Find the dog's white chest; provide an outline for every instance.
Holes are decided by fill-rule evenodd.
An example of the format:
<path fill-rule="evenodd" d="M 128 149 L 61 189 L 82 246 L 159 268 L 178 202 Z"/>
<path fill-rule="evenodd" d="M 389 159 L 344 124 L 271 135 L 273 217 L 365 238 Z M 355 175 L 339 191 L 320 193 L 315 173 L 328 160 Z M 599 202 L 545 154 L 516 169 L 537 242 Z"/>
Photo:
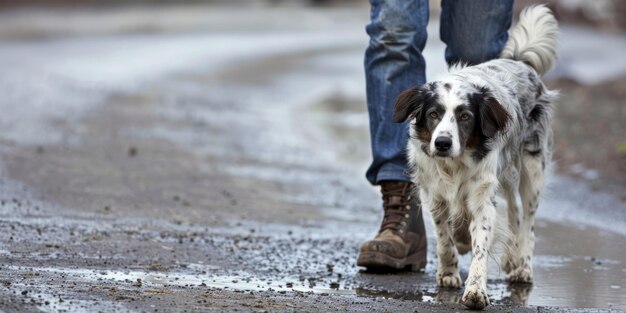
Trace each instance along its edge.
<path fill-rule="evenodd" d="M 452 163 L 434 163 L 427 175 L 430 186 L 429 189 L 436 193 L 436 196 L 447 203 L 451 212 L 454 213 L 463 210 L 466 206 L 468 186 L 473 180 L 470 170 L 461 163 L 457 164 Z"/>

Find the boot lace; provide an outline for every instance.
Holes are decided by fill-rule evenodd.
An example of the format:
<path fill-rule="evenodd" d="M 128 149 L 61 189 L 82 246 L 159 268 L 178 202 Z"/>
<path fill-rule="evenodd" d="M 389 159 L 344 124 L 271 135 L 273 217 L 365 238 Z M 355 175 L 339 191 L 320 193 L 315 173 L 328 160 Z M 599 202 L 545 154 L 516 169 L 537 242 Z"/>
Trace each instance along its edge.
<path fill-rule="evenodd" d="M 404 232 L 409 219 L 411 216 L 411 184 L 407 183 L 391 183 L 382 186 L 382 196 L 383 200 L 384 216 L 380 230 L 380 232 L 387 230 L 391 230 L 400 233 Z"/>

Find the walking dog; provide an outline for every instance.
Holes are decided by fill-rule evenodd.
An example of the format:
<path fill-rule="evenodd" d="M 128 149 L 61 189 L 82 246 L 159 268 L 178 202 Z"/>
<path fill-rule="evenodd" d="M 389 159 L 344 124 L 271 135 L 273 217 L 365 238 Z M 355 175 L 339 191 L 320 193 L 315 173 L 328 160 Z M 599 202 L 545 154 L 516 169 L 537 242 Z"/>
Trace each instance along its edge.
<path fill-rule="evenodd" d="M 429 208 L 436 227 L 438 263 L 436 278 L 439 287 L 461 288 L 457 256 L 471 250 L 473 255 L 461 302 L 471 309 L 481 309 L 489 304 L 487 289 L 487 260 L 496 242 L 502 242 L 506 248 L 500 264 L 512 282 L 532 283 L 532 261 L 534 245 L 534 217 L 543 188 L 546 165 L 552 158 L 552 134 L 551 125 L 552 105 L 558 96 L 557 92 L 547 90 L 540 78 L 552 65 L 556 57 L 555 48 L 558 26 L 550 10 L 544 6 L 531 6 L 522 12 L 518 23 L 511 31 L 510 36 L 499 58 L 474 66 L 456 65 L 440 80 L 406 90 L 398 98 L 394 108 L 394 123 L 410 120 L 408 154 L 412 175 L 424 207 Z M 497 213 L 496 193 L 506 200 L 506 213 Z M 522 211 L 519 211 L 516 199 L 517 191 L 521 197 Z"/>

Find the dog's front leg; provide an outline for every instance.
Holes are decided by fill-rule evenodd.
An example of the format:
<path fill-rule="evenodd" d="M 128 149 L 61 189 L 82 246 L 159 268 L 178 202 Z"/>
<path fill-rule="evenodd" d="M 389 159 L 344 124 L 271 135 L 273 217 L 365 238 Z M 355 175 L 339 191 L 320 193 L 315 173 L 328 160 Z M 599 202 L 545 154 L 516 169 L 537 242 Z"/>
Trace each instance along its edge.
<path fill-rule="evenodd" d="M 472 251 L 473 255 L 468 276 L 465 285 L 465 290 L 461 302 L 468 307 L 472 309 L 481 309 L 489 304 L 489 300 L 487 292 L 487 274 L 488 254 L 492 245 L 496 219 L 496 209 L 492 201 L 497 184 L 496 176 L 480 179 L 476 189 L 472 191 L 468 197 L 468 208 L 472 217 L 470 225 L 470 230 L 472 241 Z"/>
<path fill-rule="evenodd" d="M 439 261 L 436 276 L 438 286 L 448 288 L 461 288 L 461 279 L 458 266 L 458 253 L 453 240 L 448 221 L 449 213 L 447 205 L 442 201 L 434 201 L 430 200 L 428 206 L 434 221 L 437 240 L 437 252 Z"/>

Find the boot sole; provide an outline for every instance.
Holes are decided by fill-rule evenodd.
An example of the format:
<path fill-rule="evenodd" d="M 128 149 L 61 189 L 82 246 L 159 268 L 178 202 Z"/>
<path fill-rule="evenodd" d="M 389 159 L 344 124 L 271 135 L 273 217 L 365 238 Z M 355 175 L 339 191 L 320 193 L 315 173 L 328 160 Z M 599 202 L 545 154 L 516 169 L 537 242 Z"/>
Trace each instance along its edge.
<path fill-rule="evenodd" d="M 375 270 L 379 271 L 392 269 L 397 270 L 402 270 L 407 269 L 415 272 L 419 271 L 425 267 L 427 262 L 426 259 L 427 249 L 422 249 L 404 258 L 394 258 L 378 252 L 364 252 L 360 254 L 357 260 L 357 265 L 360 266 L 365 267 L 369 270 Z"/>

